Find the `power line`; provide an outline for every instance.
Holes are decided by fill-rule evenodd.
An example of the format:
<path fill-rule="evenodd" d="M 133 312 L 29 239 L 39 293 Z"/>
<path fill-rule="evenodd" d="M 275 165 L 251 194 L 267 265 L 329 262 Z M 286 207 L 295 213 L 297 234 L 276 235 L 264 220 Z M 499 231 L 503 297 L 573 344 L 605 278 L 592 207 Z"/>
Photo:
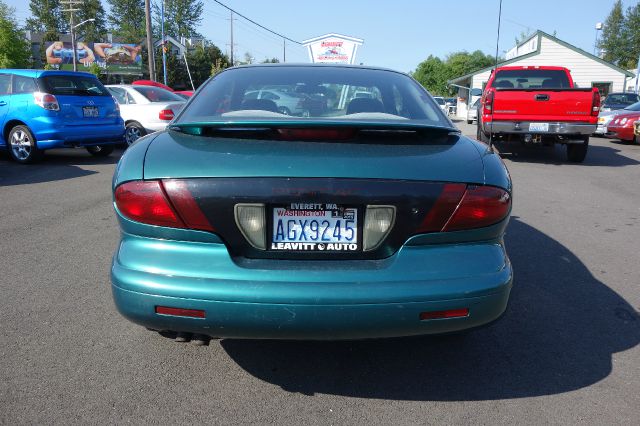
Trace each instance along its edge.
<path fill-rule="evenodd" d="M 217 0 L 212 0 L 216 3 L 234 13 L 257 26 L 263 29 L 284 39 L 296 44 L 301 45 L 302 43 L 285 36 L 262 25 L 253 20 L 238 12 L 221 2 Z"/>

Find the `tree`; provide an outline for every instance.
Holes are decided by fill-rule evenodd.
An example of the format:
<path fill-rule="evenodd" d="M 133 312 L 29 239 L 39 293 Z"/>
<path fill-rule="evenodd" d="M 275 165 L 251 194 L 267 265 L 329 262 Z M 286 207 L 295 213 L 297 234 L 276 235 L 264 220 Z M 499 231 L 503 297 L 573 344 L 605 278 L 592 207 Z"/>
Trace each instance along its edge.
<path fill-rule="evenodd" d="M 202 20 L 204 4 L 201 0 L 164 0 L 164 33 L 179 39 L 181 37 L 189 37 L 200 36 L 196 29 Z M 153 15 L 158 27 L 154 30 L 154 34 L 159 38 L 161 31 L 161 0 L 156 0 L 153 4 Z"/>
<path fill-rule="evenodd" d="M 624 31 L 625 23 L 621 0 L 617 0 L 605 22 L 601 38 L 598 43 L 598 48 L 604 51 L 603 59 L 615 64 L 619 64 L 624 61 L 626 48 Z"/>
<path fill-rule="evenodd" d="M 78 40 L 83 40 L 87 42 L 97 42 L 105 40 L 107 31 L 105 11 L 100 0 L 85 0 L 76 6 L 80 10 L 74 13 L 74 21 L 76 24 L 88 19 L 96 19 L 92 22 L 89 22 L 77 28 L 76 32 Z"/>
<path fill-rule="evenodd" d="M 24 34 L 16 24 L 15 9 L 9 6 L 0 0 L 0 68 L 26 68 L 30 67 L 31 57 L 30 43 L 26 39 Z"/>
<path fill-rule="evenodd" d="M 263 63 L 280 63 L 279 59 L 275 57 L 271 57 L 273 58 L 264 58 L 266 59 L 261 62 Z"/>
<path fill-rule="evenodd" d="M 452 79 L 495 64 L 495 58 L 478 50 L 471 53 L 465 51 L 459 52 L 455 52 L 447 56 L 444 61 L 437 57 L 430 55 L 426 60 L 419 64 L 417 68 L 411 75 L 433 94 L 438 95 L 453 95 L 457 89 L 447 86 L 447 81 Z"/>
<path fill-rule="evenodd" d="M 624 43 L 627 47 L 621 65 L 629 69 L 637 67 L 637 62 L 640 55 L 640 2 L 628 8 L 625 15 L 625 22 L 623 34 Z"/>
<path fill-rule="evenodd" d="M 110 13 L 107 17 L 108 24 L 115 36 L 126 43 L 139 43 L 145 38 L 146 34 L 144 0 L 107 0 L 110 7 Z"/>
<path fill-rule="evenodd" d="M 60 0 L 30 0 L 29 6 L 32 16 L 26 20 L 26 29 L 38 32 L 45 32 L 44 41 L 55 41 L 59 39 L 59 33 L 66 31 L 68 29 L 68 25 L 63 18 L 61 8 Z"/>
<path fill-rule="evenodd" d="M 229 66 L 229 58 L 221 52 L 221 50 L 215 45 L 206 41 L 204 44 L 197 47 L 187 54 L 187 58 L 195 87 L 198 87 L 212 75 L 216 74 Z"/>

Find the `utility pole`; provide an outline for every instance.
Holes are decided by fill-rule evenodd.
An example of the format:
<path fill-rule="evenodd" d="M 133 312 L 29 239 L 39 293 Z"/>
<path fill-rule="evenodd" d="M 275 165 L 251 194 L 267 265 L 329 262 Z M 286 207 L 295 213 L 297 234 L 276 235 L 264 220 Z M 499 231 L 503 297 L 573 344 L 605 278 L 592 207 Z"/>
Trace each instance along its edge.
<path fill-rule="evenodd" d="M 164 84 L 167 85 L 167 81 L 166 58 L 166 47 L 165 42 L 166 44 L 164 29 L 164 10 L 165 2 L 164 0 L 162 1 L 161 18 L 161 28 L 162 48 L 162 52 L 163 72 L 163 76 Z"/>
<path fill-rule="evenodd" d="M 156 81 L 155 63 L 153 42 L 152 35 L 151 15 L 150 8 L 150 0 L 145 0 L 145 10 L 146 32 L 146 38 L 148 57 L 148 66 L 150 78 L 152 81 Z"/>
<path fill-rule="evenodd" d="M 286 61 L 286 39 L 283 38 L 283 63 L 287 62 Z"/>
<path fill-rule="evenodd" d="M 67 8 L 60 11 L 65 12 L 70 12 L 70 26 L 71 38 L 73 57 L 72 56 L 73 71 L 77 71 L 77 50 L 75 37 L 74 14 L 75 11 L 81 10 L 73 7 L 82 2 L 79 0 L 64 0 L 60 2 Z"/>
<path fill-rule="evenodd" d="M 230 15 L 230 60 L 232 68 L 234 65 L 234 47 L 233 28 L 233 20 L 234 20 L 233 16 L 233 12 L 231 10 Z"/>

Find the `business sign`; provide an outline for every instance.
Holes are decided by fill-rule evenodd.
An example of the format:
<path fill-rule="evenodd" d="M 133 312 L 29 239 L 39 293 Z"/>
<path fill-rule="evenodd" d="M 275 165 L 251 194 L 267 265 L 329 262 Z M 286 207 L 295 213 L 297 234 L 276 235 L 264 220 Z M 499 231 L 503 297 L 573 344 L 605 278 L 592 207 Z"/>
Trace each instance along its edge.
<path fill-rule="evenodd" d="M 92 43 L 78 42 L 76 46 L 76 61 L 78 70 L 82 70 L 83 66 L 87 68 L 95 63 L 103 69 L 105 73 L 114 74 L 133 74 L 138 75 L 142 74 L 142 68 L 141 45 L 116 43 Z M 71 43 L 56 41 L 56 42 L 46 42 L 46 59 L 47 63 L 56 69 L 67 70 L 73 70 L 73 49 Z"/>
<path fill-rule="evenodd" d="M 304 41 L 303 45 L 308 48 L 310 59 L 312 63 L 331 63 L 354 64 L 357 50 L 358 47 L 363 44 L 363 40 L 357 38 L 335 34 L 329 34 Z"/>

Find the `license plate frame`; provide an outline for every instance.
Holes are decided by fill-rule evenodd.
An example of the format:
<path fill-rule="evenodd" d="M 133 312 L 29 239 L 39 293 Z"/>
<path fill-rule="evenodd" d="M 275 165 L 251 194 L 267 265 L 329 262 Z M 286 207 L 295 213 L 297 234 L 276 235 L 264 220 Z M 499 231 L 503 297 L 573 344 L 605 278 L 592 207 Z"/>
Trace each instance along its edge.
<path fill-rule="evenodd" d="M 292 253 L 338 253 L 342 252 L 351 253 L 362 252 L 362 235 L 363 209 L 358 206 L 332 203 L 292 203 L 284 205 L 272 205 L 268 207 L 268 249 L 273 252 Z M 282 239 L 282 232 L 287 234 L 288 230 L 286 226 L 278 232 L 278 219 L 298 221 L 293 228 L 299 233 L 302 227 L 299 221 L 329 221 L 329 229 L 321 223 L 317 233 L 310 229 L 310 222 L 306 227 L 306 239 L 298 238 L 286 238 L 291 235 L 285 235 Z M 349 241 L 345 236 L 344 241 L 334 241 L 336 237 L 330 234 L 336 232 L 335 224 L 339 219 L 341 222 L 339 235 L 342 235 L 343 230 L 348 233 L 346 221 L 350 221 L 349 226 L 354 237 Z M 283 212 L 291 212 L 286 215 L 280 214 Z M 312 206 L 316 208 L 298 208 Z M 324 232 L 325 240 L 321 239 Z"/>
<path fill-rule="evenodd" d="M 529 126 L 529 132 L 549 132 L 549 123 L 539 122 L 535 122 L 537 123 L 530 123 Z"/>
<path fill-rule="evenodd" d="M 83 117 L 86 118 L 98 118 L 99 116 L 99 111 L 98 107 L 94 106 L 84 106 L 82 107 L 83 113 Z"/>

